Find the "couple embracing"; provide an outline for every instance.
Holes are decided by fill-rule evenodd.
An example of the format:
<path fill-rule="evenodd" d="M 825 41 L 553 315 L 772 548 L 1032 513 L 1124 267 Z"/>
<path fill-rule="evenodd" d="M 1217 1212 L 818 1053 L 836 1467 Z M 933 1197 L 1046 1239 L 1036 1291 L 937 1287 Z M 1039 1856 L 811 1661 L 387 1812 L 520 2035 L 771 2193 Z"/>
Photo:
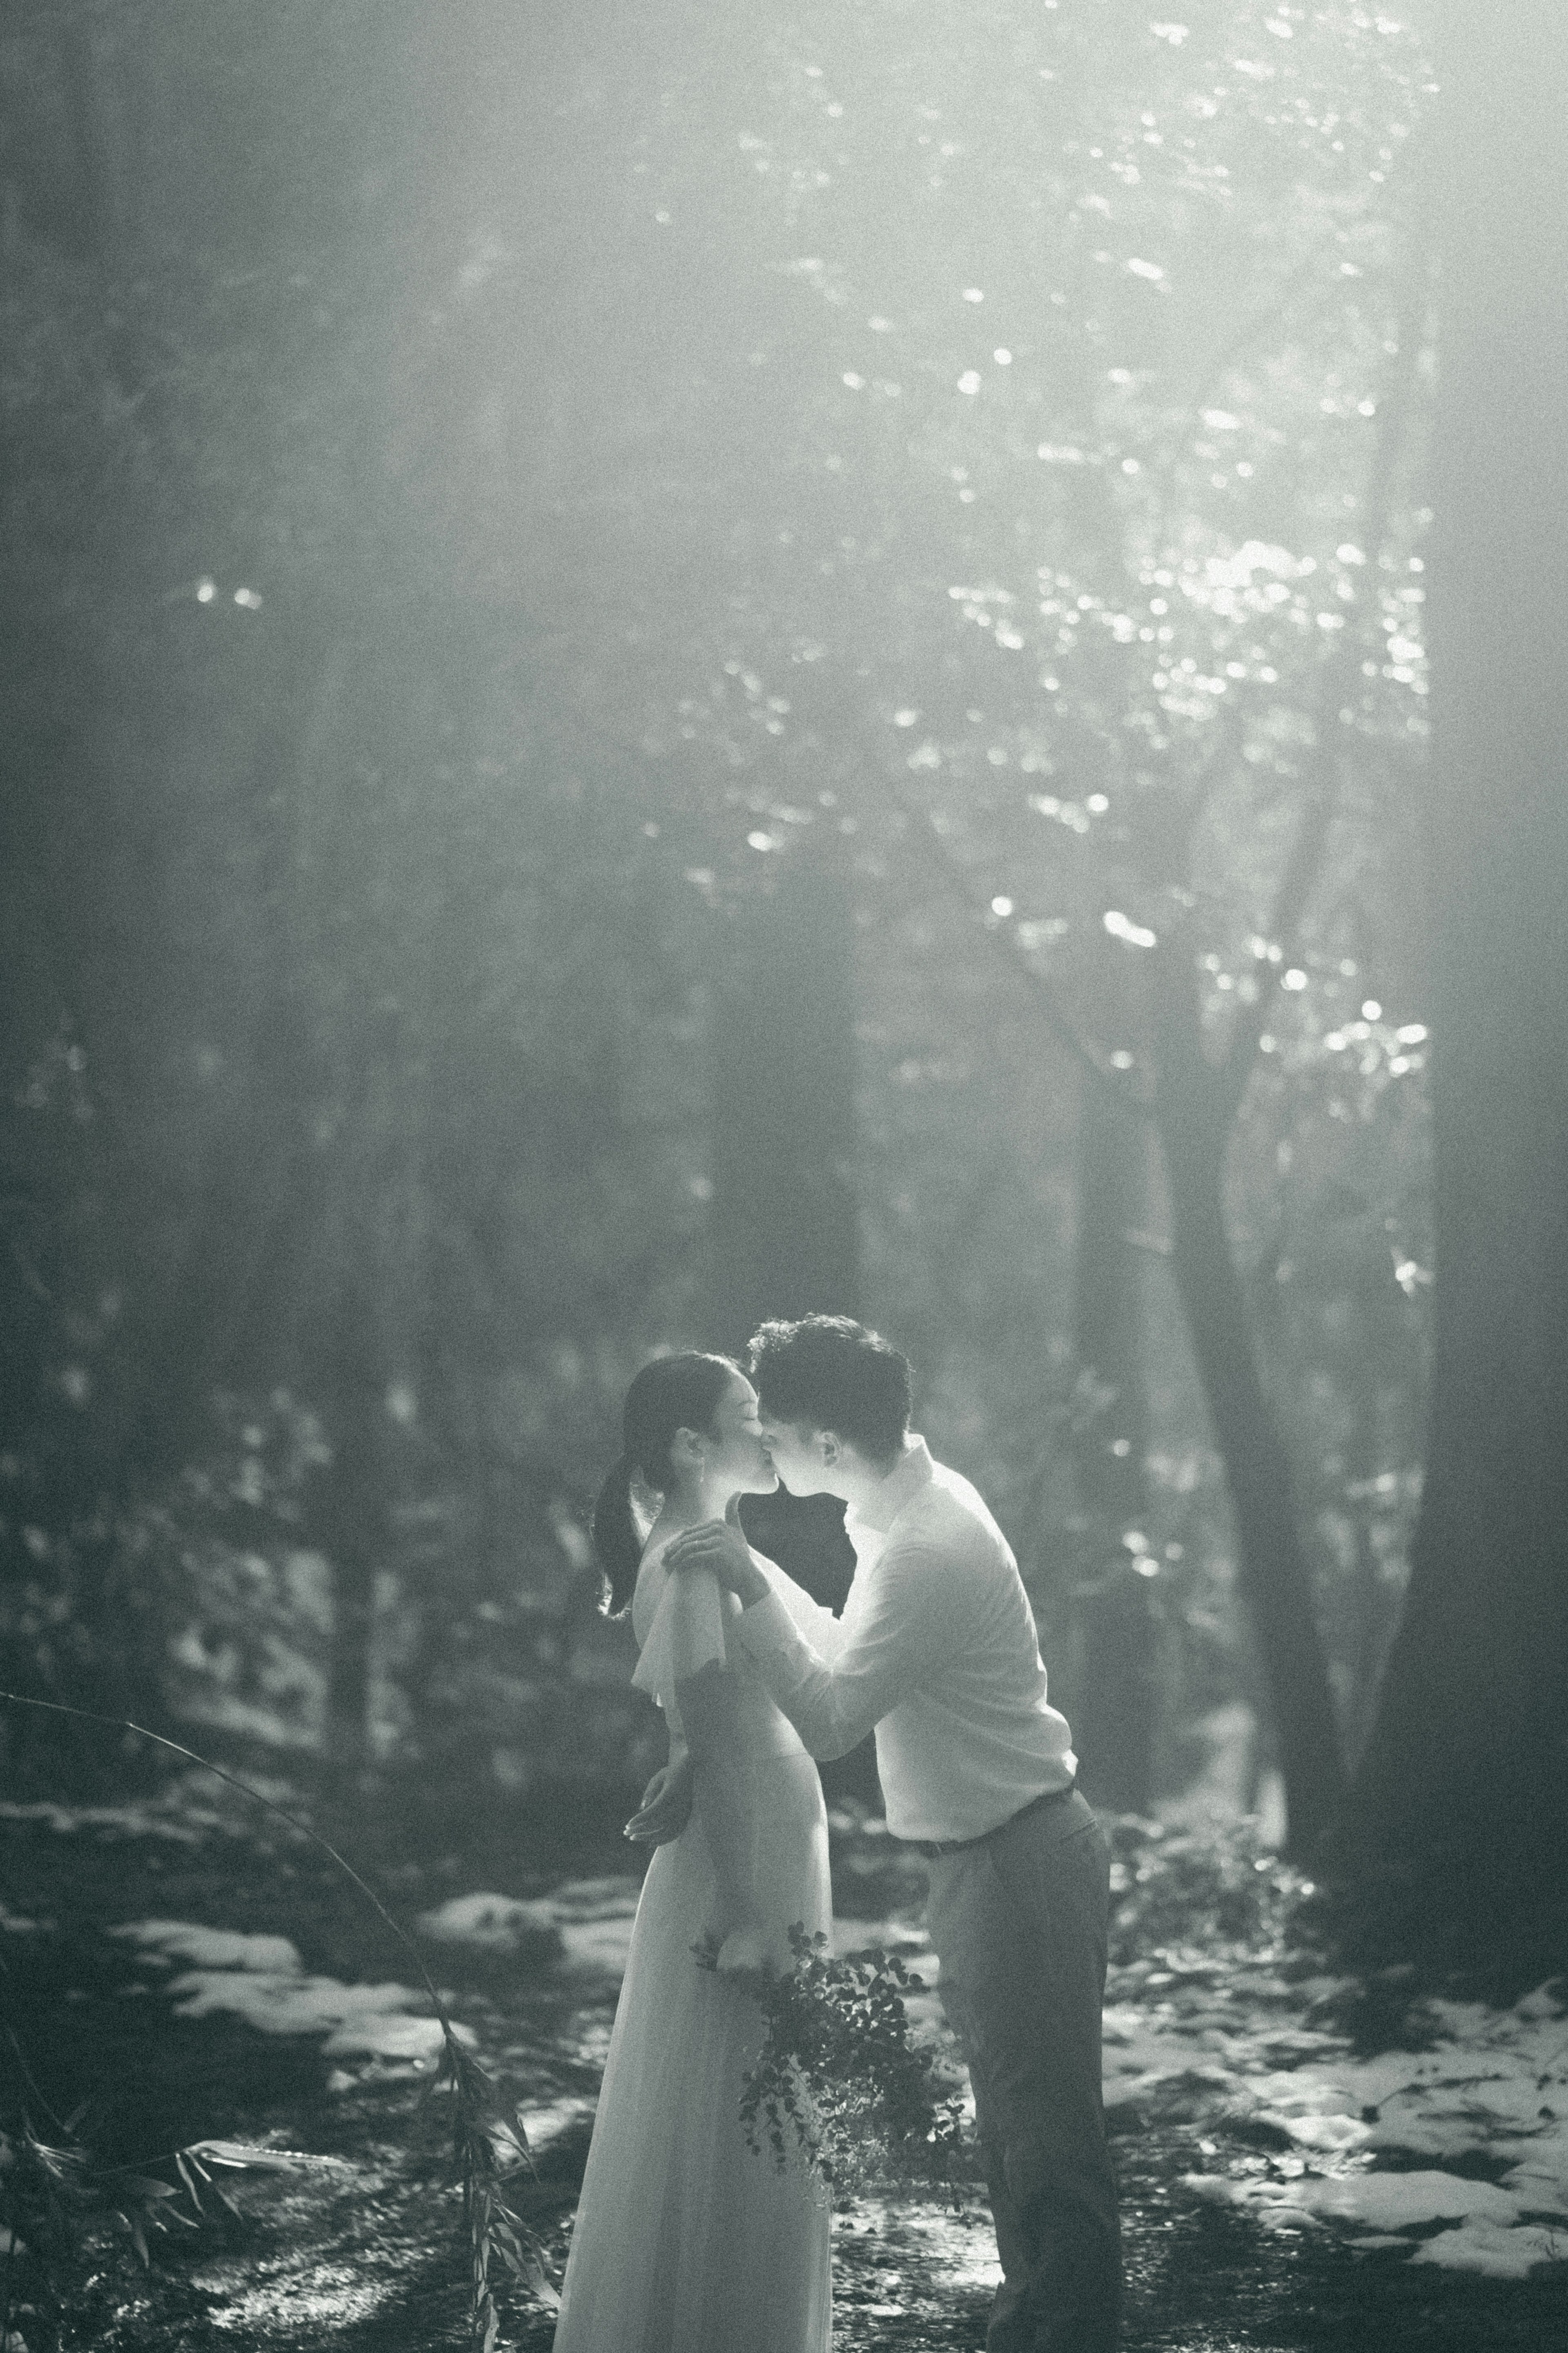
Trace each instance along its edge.
<path fill-rule="evenodd" d="M 761 2048 L 755 1972 L 791 1966 L 788 1929 L 826 1930 L 831 1910 L 826 1815 L 814 1759 L 843 1756 L 874 1727 L 889 1831 L 925 1856 L 942 1999 L 971 2073 L 1004 2276 L 987 2332 L 990 2353 L 1112 2353 L 1121 2289 L 1117 2204 L 1100 2101 L 1100 2032 L 1108 1898 L 1107 1843 L 1079 1792 L 1068 1722 L 1049 1705 L 1033 1617 L 1012 1553 L 977 1491 L 910 1433 L 910 1366 L 898 1351 L 849 1318 L 764 1324 L 750 1346 L 750 1378 L 727 1358 L 687 1353 L 657 1359 L 636 1377 L 625 1403 L 625 1451 L 600 1493 L 594 1531 L 614 1613 L 628 1610 L 640 1651 L 634 1680 L 664 1708 L 671 1749 L 628 1833 L 656 1848 L 639 1903 L 567 2267 L 554 2353 L 830 2353 L 832 2306 L 827 2211 L 797 2156 L 783 2169 L 750 2150 L 738 2116 L 742 2077 Z M 858 1567 L 838 1620 L 745 1542 L 733 1505 L 784 1481 L 794 1493 L 842 1498 Z M 646 1546 L 632 1514 L 634 1480 L 659 1502 Z M 707 1941 L 717 1967 L 700 1968 L 692 1948 Z"/>

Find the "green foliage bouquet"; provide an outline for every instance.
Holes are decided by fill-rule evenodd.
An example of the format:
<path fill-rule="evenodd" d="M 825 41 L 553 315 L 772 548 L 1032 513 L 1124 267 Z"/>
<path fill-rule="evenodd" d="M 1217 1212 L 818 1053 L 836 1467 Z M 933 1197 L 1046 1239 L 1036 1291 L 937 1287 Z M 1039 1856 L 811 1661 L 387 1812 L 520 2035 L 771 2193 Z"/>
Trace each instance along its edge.
<path fill-rule="evenodd" d="M 795 2147 L 836 2201 L 872 2183 L 934 2184 L 962 2211 L 963 2183 L 974 2174 L 959 2096 L 942 2091 L 935 2055 L 914 2047 L 903 1995 L 923 1986 L 898 1957 L 876 1948 L 863 1959 L 835 1959 L 821 1931 L 809 1937 L 798 1924 L 788 1932 L 796 1964 L 789 1973 L 767 1975 L 757 1988 L 764 2020 L 763 2048 L 743 2082 L 741 2115 L 751 2147 L 760 2155 L 765 2139 L 781 2168 Z"/>

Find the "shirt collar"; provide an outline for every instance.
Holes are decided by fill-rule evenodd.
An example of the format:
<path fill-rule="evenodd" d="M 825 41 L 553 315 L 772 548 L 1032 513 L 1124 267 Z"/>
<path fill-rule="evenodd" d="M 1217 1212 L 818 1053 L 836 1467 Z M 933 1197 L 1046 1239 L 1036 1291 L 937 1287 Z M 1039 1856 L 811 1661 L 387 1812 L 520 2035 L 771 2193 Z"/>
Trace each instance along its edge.
<path fill-rule="evenodd" d="M 868 1509 L 855 1515 L 858 1524 L 886 1536 L 901 1513 L 932 1480 L 933 1462 L 923 1438 L 912 1433 L 906 1438 L 901 1458 L 878 1490 Z"/>

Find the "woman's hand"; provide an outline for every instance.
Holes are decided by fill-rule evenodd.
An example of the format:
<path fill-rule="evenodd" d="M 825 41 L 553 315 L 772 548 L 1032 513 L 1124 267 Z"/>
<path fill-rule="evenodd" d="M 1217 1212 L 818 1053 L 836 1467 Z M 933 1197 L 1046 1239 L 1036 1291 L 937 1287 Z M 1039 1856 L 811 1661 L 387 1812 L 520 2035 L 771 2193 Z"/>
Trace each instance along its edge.
<path fill-rule="evenodd" d="M 690 1759 L 685 1754 L 656 1771 L 643 1793 L 639 1810 L 626 1824 L 623 1835 L 632 1842 L 652 1848 L 678 1840 L 686 1829 L 692 1810 L 693 1781 Z"/>
<path fill-rule="evenodd" d="M 745 1608 L 765 1598 L 770 1589 L 767 1580 L 756 1565 L 741 1529 L 725 1519 L 701 1523 L 686 1530 L 673 1540 L 663 1556 L 665 1567 L 679 1572 L 700 1568 L 713 1574 L 721 1587 L 736 1594 Z"/>

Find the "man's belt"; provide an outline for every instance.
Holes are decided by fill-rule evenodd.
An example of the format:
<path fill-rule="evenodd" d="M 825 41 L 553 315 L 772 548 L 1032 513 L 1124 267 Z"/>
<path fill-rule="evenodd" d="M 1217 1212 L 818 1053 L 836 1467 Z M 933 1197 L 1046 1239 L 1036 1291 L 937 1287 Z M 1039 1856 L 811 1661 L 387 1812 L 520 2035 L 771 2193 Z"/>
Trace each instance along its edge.
<path fill-rule="evenodd" d="M 1033 1814 L 1063 1802 L 1076 1792 L 1078 1785 L 1076 1777 L 1061 1788 L 1043 1793 L 984 1833 L 967 1839 L 916 1842 L 918 1851 L 928 1858 L 937 1859 L 980 1846 L 997 1837 Z"/>

